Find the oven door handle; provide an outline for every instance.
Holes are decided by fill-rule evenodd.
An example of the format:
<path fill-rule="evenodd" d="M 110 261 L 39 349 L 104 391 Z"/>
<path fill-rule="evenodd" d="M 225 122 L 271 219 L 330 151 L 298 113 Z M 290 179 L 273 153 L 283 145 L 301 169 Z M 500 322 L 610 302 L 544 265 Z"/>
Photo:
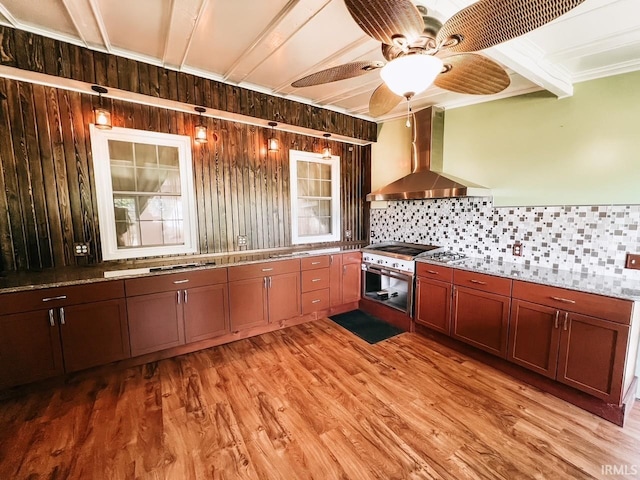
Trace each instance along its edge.
<path fill-rule="evenodd" d="M 411 274 L 400 273 L 386 268 L 382 268 L 374 265 L 365 264 L 366 270 L 367 271 L 375 274 L 387 276 L 403 280 L 407 280 L 412 278 Z"/>

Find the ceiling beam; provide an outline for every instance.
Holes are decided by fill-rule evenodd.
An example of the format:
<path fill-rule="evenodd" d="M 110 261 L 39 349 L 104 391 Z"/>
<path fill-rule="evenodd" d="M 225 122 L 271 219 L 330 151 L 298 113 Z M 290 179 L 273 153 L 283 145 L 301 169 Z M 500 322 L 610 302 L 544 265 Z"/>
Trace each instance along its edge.
<path fill-rule="evenodd" d="M 106 49 L 107 45 L 95 13 L 90 3 L 85 0 L 61 0 L 79 37 L 86 46 L 93 48 Z"/>
<path fill-rule="evenodd" d="M 180 69 L 185 63 L 195 30 L 201 19 L 208 0 L 172 0 L 171 5 L 171 12 L 167 21 L 166 36 L 162 61 L 165 66 L 172 68 Z"/>

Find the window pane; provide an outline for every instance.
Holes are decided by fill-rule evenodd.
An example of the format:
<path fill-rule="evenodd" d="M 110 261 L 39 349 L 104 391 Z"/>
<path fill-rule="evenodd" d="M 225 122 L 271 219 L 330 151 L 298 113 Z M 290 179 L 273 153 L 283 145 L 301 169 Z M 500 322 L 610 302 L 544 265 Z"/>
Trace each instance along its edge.
<path fill-rule="evenodd" d="M 135 197 L 114 196 L 114 216 L 116 223 L 117 247 L 128 247 L 140 245 L 140 235 L 138 230 L 138 226 L 136 210 L 136 201 Z"/>
<path fill-rule="evenodd" d="M 321 191 L 320 196 L 327 197 L 331 197 L 331 182 L 329 181 L 321 181 Z"/>
<path fill-rule="evenodd" d="M 129 142 L 118 141 L 114 140 L 108 140 L 109 154 L 110 159 L 112 163 L 133 165 L 133 144 Z"/>
<path fill-rule="evenodd" d="M 138 202 L 140 214 L 139 217 L 141 221 L 158 221 L 162 220 L 162 202 L 161 197 L 139 196 L 138 198 Z"/>
<path fill-rule="evenodd" d="M 308 178 L 308 168 L 309 162 L 301 161 L 299 161 L 297 166 L 298 174 L 298 178 Z"/>
<path fill-rule="evenodd" d="M 324 234 L 322 235 L 330 234 L 331 232 L 331 219 L 328 217 L 320 217 L 319 220 L 318 224 L 319 234 Z"/>
<path fill-rule="evenodd" d="M 309 195 L 308 186 L 308 180 L 303 179 L 299 179 L 298 182 L 298 196 L 307 196 Z"/>
<path fill-rule="evenodd" d="M 155 145 L 145 144 L 135 144 L 135 157 L 137 166 L 144 166 L 157 165 L 158 161 L 157 154 L 157 148 Z"/>
<path fill-rule="evenodd" d="M 111 171 L 112 187 L 114 191 L 135 191 L 134 167 L 127 167 L 115 166 L 111 165 Z"/>
<path fill-rule="evenodd" d="M 179 168 L 179 151 L 177 147 L 158 146 L 158 159 L 160 166 L 172 167 Z"/>
<path fill-rule="evenodd" d="M 315 163 L 309 163 L 309 178 L 314 179 L 319 179 L 321 176 L 321 163 L 317 163 L 313 162 Z"/>
<path fill-rule="evenodd" d="M 327 164 L 323 164 L 321 168 L 321 178 L 326 180 L 330 180 L 331 178 L 331 166 Z"/>
<path fill-rule="evenodd" d="M 158 172 L 160 186 L 159 191 L 165 193 L 171 193 L 180 194 L 181 189 L 180 178 L 180 174 L 178 170 L 169 170 L 159 169 Z"/>
<path fill-rule="evenodd" d="M 142 245 L 146 246 L 157 245 L 162 245 L 163 241 L 163 221 L 141 221 L 140 226 Z"/>
<path fill-rule="evenodd" d="M 319 210 L 318 214 L 321 216 L 331 216 L 331 200 L 319 200 Z"/>
<path fill-rule="evenodd" d="M 159 192 L 160 190 L 159 185 L 158 170 L 155 168 L 136 168 L 136 191 L 141 192 Z"/>
<path fill-rule="evenodd" d="M 164 231 L 163 229 L 164 238 L 163 240 L 165 244 L 178 244 L 183 243 L 183 221 L 165 221 L 164 224 Z"/>
<path fill-rule="evenodd" d="M 182 201 L 180 197 L 165 197 L 161 197 L 162 201 L 162 219 L 166 221 L 167 220 L 183 220 L 182 209 Z"/>
<path fill-rule="evenodd" d="M 316 197 L 318 196 L 322 196 L 321 181 L 319 180 L 309 180 L 309 196 L 313 196 Z"/>

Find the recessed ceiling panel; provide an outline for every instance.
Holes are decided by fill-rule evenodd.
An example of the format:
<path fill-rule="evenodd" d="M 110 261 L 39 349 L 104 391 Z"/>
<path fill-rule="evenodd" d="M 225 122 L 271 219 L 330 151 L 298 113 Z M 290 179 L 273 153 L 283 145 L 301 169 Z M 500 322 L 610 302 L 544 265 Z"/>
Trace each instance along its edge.
<path fill-rule="evenodd" d="M 162 59 L 165 46 L 165 40 L 168 33 L 172 2 L 156 0 L 99 0 L 99 12 L 103 20 L 111 46 L 116 48 L 156 59 Z"/>
<path fill-rule="evenodd" d="M 185 62 L 190 67 L 215 73 L 223 77 L 234 62 L 241 57 L 244 53 L 269 25 L 287 3 L 287 0 L 270 0 L 266 1 L 246 0 L 209 0 L 204 10 L 193 38 Z"/>
<path fill-rule="evenodd" d="M 2 0 L 2 4 L 15 20 L 26 26 L 53 32 L 73 37 L 78 37 L 78 33 L 75 28 L 62 1 L 52 0 L 24 1 L 26 0 Z"/>

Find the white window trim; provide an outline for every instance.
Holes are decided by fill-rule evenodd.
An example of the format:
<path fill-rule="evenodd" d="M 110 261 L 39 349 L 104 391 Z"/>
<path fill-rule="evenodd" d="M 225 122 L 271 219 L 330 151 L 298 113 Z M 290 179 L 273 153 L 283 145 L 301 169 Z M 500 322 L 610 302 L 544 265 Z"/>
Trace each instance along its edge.
<path fill-rule="evenodd" d="M 187 136 L 115 127 L 108 130 L 97 129 L 92 123 L 90 129 L 99 223 L 102 253 L 103 260 L 112 260 L 167 255 L 197 253 L 197 224 L 191 150 L 191 138 Z M 108 143 L 109 139 L 138 143 L 177 147 L 179 151 L 181 188 L 184 215 L 183 224 L 184 245 L 174 245 L 118 249 L 115 225 L 115 219 Z"/>
<path fill-rule="evenodd" d="M 291 217 L 292 240 L 292 244 L 298 244 L 315 243 L 337 241 L 341 240 L 340 175 L 340 156 L 332 156 L 331 160 L 323 159 L 321 154 L 294 150 L 289 150 L 290 166 Z M 332 225 L 331 227 L 332 233 L 327 235 L 303 236 L 298 236 L 298 214 L 297 163 L 299 160 L 304 161 L 309 161 L 327 164 L 331 166 L 332 203 L 331 207 Z"/>

